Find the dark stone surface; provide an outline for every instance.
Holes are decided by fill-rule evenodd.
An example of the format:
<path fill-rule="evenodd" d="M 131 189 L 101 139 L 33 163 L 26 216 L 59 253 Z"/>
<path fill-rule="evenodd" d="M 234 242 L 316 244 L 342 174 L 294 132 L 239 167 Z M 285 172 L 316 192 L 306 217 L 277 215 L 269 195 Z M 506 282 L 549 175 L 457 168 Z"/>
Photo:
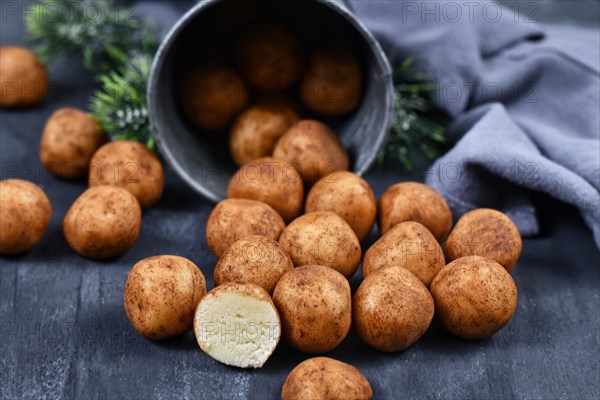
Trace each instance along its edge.
<path fill-rule="evenodd" d="M 200 398 L 255 399 L 278 398 L 282 383 L 291 369 L 308 356 L 281 345 L 261 370 L 241 370 L 222 365 L 200 352 L 192 333 L 162 343 L 144 340 L 130 325 L 123 311 L 122 296 L 124 280 L 131 266 L 141 258 L 159 254 L 177 254 L 191 259 L 200 266 L 212 288 L 212 272 L 216 261 L 206 250 L 204 228 L 212 205 L 188 189 L 179 179 L 168 172 L 165 194 L 158 204 L 145 212 L 139 241 L 128 253 L 116 259 L 101 262 L 82 259 L 69 249 L 61 233 L 61 222 L 69 206 L 87 185 L 60 180 L 46 173 L 38 161 L 39 138 L 47 116 L 61 106 L 85 107 L 93 83 L 77 63 L 64 63 L 52 70 L 52 88 L 48 100 L 41 106 L 25 110 L 0 110 L 0 140 L 1 178 L 25 178 L 41 185 L 52 200 L 53 216 L 45 236 L 37 246 L 24 255 L 0 258 L 0 398 Z M 356 365 L 370 381 L 376 398 L 464 398 L 591 399 L 600 397 L 600 255 L 580 217 L 572 208 L 541 196 L 536 199 L 544 232 L 538 237 L 525 239 L 523 254 L 513 274 L 519 290 L 518 310 L 506 328 L 488 340 L 468 341 L 450 337 L 435 321 L 423 339 L 405 352 L 390 354 L 378 352 L 361 343 L 353 332 L 337 349 L 327 355 Z M 392 183 L 423 174 L 419 169 L 405 175 L 399 166 L 391 164 L 374 168 L 367 177 L 378 196 Z M 2 21 L 1 45 L 23 42 L 19 20 Z M 352 280 L 354 291 L 360 279 L 358 272 Z"/>

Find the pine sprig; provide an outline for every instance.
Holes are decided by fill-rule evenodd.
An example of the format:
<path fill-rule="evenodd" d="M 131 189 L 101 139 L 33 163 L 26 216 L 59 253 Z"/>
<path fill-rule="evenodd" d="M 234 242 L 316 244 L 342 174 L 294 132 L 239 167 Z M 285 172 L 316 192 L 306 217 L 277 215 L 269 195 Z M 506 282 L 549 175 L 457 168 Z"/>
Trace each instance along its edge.
<path fill-rule="evenodd" d="M 115 63 L 119 63 L 130 51 L 147 54 L 153 54 L 158 46 L 156 34 L 150 24 L 138 20 L 133 9 L 120 4 L 116 1 L 104 0 L 100 1 L 86 0 L 64 2 L 59 0 L 40 0 L 27 15 L 26 24 L 32 43 L 41 59 L 46 63 L 51 63 L 69 56 L 81 54 L 84 66 L 92 72 L 107 72 L 115 69 Z"/>
<path fill-rule="evenodd" d="M 388 155 L 398 160 L 408 169 L 412 169 L 413 159 L 417 154 L 423 155 L 429 159 L 437 158 L 445 141 L 443 126 L 427 118 L 434 108 L 426 96 L 437 89 L 437 84 L 433 82 L 432 78 L 426 74 L 414 72 L 414 60 L 407 59 L 394 70 L 394 80 L 395 88 L 392 126 L 388 141 L 378 158 L 381 164 Z"/>
<path fill-rule="evenodd" d="M 90 103 L 90 110 L 106 131 L 116 140 L 133 140 L 145 143 L 148 148 L 155 150 L 155 142 L 149 124 L 146 103 L 146 85 L 149 77 L 152 61 L 152 57 L 148 55 L 138 55 L 118 69 L 98 76 L 102 86 L 95 94 Z"/>

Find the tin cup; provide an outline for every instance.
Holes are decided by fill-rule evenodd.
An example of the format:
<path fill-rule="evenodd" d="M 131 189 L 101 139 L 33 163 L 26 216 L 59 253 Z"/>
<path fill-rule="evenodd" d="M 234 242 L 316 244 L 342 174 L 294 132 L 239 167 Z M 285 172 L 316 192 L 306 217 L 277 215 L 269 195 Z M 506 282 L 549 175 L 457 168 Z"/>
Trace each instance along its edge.
<path fill-rule="evenodd" d="M 372 165 L 384 143 L 391 125 L 393 101 L 393 85 L 390 65 L 378 42 L 352 12 L 348 2 L 340 0 L 204 0 L 195 5 L 174 25 L 163 41 L 154 60 L 148 86 L 148 110 L 150 123 L 160 152 L 166 161 L 179 176 L 200 194 L 215 202 L 226 197 L 228 181 L 238 168 L 228 153 L 228 133 L 203 132 L 188 122 L 180 109 L 177 90 L 182 73 L 190 64 L 214 59 L 224 49 L 232 47 L 236 36 L 246 25 L 260 23 L 260 19 L 265 17 L 292 30 L 299 35 L 308 52 L 315 49 L 327 47 L 349 47 L 359 56 L 363 70 L 363 94 L 361 102 L 355 111 L 343 117 L 329 118 L 307 115 L 326 123 L 339 136 L 351 159 L 351 170 L 360 176 Z"/>

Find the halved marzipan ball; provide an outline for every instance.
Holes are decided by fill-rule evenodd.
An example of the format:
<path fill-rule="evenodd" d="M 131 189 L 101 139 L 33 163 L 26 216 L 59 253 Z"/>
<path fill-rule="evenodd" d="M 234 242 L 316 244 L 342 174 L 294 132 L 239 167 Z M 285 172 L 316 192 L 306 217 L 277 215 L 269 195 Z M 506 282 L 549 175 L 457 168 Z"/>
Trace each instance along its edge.
<path fill-rule="evenodd" d="M 375 220 L 377 211 L 375 199 L 372 189 L 365 180 L 353 173 L 345 171 L 339 171 L 331 174 L 318 181 L 311 189 L 306 198 L 305 211 L 308 213 L 316 211 L 331 211 L 342 217 L 353 229 L 359 240 L 362 240 L 370 233 Z"/>
<path fill-rule="evenodd" d="M 293 165 L 284 161 L 270 157 L 266 157 L 251 162 L 243 166 L 234 174 L 229 183 L 227 193 L 229 198 L 245 198 L 264 202 L 276 210 L 287 223 L 299 215 L 302 211 L 304 196 L 304 190 L 301 177 Z"/>
<path fill-rule="evenodd" d="M 300 86 L 300 96 L 305 106 L 312 111 L 324 115 L 336 116 L 347 114 L 354 110 L 358 105 L 362 96 L 362 76 L 360 64 L 355 54 L 348 49 L 334 48 L 319 51 L 310 58 L 308 65 Z"/>
<path fill-rule="evenodd" d="M 262 25 L 244 33 L 238 39 L 237 50 L 237 58 L 239 69 L 251 86 L 261 91 L 279 91 L 289 87 L 298 81 L 303 70 L 304 58 L 302 47 L 297 38 L 284 27 L 276 25 Z"/>
<path fill-rule="evenodd" d="M 185 116 L 198 127 L 206 130 L 217 131 L 227 128 L 244 108 L 249 101 L 249 91 L 242 79 L 234 69 L 224 64 L 213 63 L 197 66 L 184 73 L 180 85 L 180 103 Z"/>
<path fill-rule="evenodd" d="M 38 103 L 44 99 L 48 90 L 49 80 L 47 70 L 34 53 L 27 49 L 19 47 L 7 46 L 5 47 L 0 47 L 0 107 L 24 107 L 33 105 Z"/>
<path fill-rule="evenodd" d="M 491 336 L 507 324 L 514 314 L 517 304 L 517 288 L 512 278 L 505 268 L 495 261 L 480 256 L 471 256 L 457 259 L 444 267 L 431 283 L 431 293 L 435 301 L 436 314 L 447 331 L 459 337 L 470 339 L 482 339 Z"/>
<path fill-rule="evenodd" d="M 301 174 L 306 187 L 310 186 L 315 182 L 333 172 L 349 170 L 349 157 L 338 137 L 326 125 L 314 120 L 301 120 L 292 126 L 279 140 L 273 152 L 273 157 L 293 164 Z"/>
<path fill-rule="evenodd" d="M 51 203 L 43 190 L 31 182 L 15 179 L 0 181 L 0 254 L 15 254 L 22 253 L 30 249 L 40 241 L 48 225 L 52 212 Z"/>
<path fill-rule="evenodd" d="M 344 400 L 348 399 L 363 400 L 369 400 L 373 394 L 370 384 L 358 369 L 351 365 L 328 357 L 315 357 L 302 362 L 291 371 L 283 385 L 281 396 L 281 400 L 302 400 L 306 399 L 319 400 Z"/>
<path fill-rule="evenodd" d="M 444 251 L 447 263 L 465 256 L 481 256 L 489 258 L 498 262 L 509 272 L 514 268 L 522 250 L 522 239 L 515 225 L 505 214 L 493 209 L 475 209 L 463 215 L 452 230 L 446 242 Z"/>
<path fill-rule="evenodd" d="M 229 282 L 253 283 L 260 286 L 271 294 L 276 284 L 284 273 L 293 270 L 294 266 L 288 254 L 280 248 L 279 244 L 275 241 L 263 236 L 253 235 L 237 241 L 220 257 L 214 271 L 214 281 L 216 286 Z"/>
<path fill-rule="evenodd" d="M 127 190 L 114 186 L 105 185 L 92 187 L 85 191 L 73 204 L 67 213 L 63 221 L 63 233 L 70 247 L 79 254 L 85 257 L 96 259 L 103 259 L 115 257 L 127 251 L 136 241 L 138 237 L 141 223 L 141 208 L 135 197 Z"/>
<path fill-rule="evenodd" d="M 279 138 L 299 119 L 298 115 L 292 108 L 284 106 L 271 104 L 258 104 L 247 109 L 238 116 L 234 124 L 230 133 L 229 146 L 232 157 L 238 165 L 243 165 L 257 159 L 271 155 Z"/>
<path fill-rule="evenodd" d="M 384 235 L 366 251 L 363 261 L 363 276 L 367 277 L 371 273 L 390 266 L 398 266 L 406 268 L 416 276 L 428 287 L 435 276 L 445 265 L 444 255 L 438 242 L 428 229 L 416 222 L 403 222 L 396 225 Z"/>
<path fill-rule="evenodd" d="M 440 243 L 445 239 L 452 226 L 452 214 L 445 200 L 440 194 L 430 187 L 424 184 L 416 182 L 403 182 L 391 186 L 380 198 L 378 204 L 378 223 L 380 232 L 383 235 L 395 225 L 401 222 L 410 221 L 419 222 L 432 232 L 432 233 Z"/>
<path fill-rule="evenodd" d="M 182 257 L 171 255 L 162 255 L 144 259 L 135 264 L 129 273 L 124 287 L 124 304 L 127 317 L 136 330 L 144 336 L 155 340 L 173 337 L 188 331 L 193 327 L 194 312 L 199 301 L 206 294 L 206 284 L 204 276 L 199 268 L 191 261 Z"/>
<path fill-rule="evenodd" d="M 88 182 L 91 187 L 102 185 L 112 185 L 126 189 L 135 196 L 143 208 L 147 208 L 156 202 L 162 195 L 164 184 L 164 175 L 162 165 L 156 154 L 139 142 L 122 140 L 108 143 L 102 146 L 94 155 L 91 161 Z"/>
<path fill-rule="evenodd" d="M 346 336 L 350 328 L 352 319 L 352 303 L 349 283 L 339 272 L 327 267 L 315 265 L 300 266 L 282 276 L 276 286 L 273 295 L 273 300 L 279 312 L 282 323 L 282 329 L 284 340 L 294 348 L 309 353 L 324 353 L 332 350 L 340 344 Z"/>
<path fill-rule="evenodd" d="M 259 235 L 264 236 L 272 240 L 278 240 L 281 233 L 285 227 L 285 223 L 281 217 L 273 208 L 266 204 L 255 200 L 241 199 L 225 199 L 217 204 L 209 216 L 206 226 L 206 233 L 207 243 L 210 251 L 219 259 L 232 244 L 241 239 L 254 235 Z"/>
<path fill-rule="evenodd" d="M 262 287 L 249 283 L 230 282 L 215 288 L 202 298 L 196 310 L 194 321 L 194 332 L 200 348 L 209 356 L 224 364 L 244 368 L 261 368 L 275 349 L 279 341 L 281 333 L 281 325 L 278 313 L 268 293 Z"/>
<path fill-rule="evenodd" d="M 431 295 L 425 286 L 416 276 L 406 269 L 401 267 L 389 267 L 372 273 L 362 282 L 353 299 L 353 316 L 354 326 L 360 338 L 369 345 L 382 351 L 391 352 L 403 350 L 413 345 L 427 330 L 432 320 L 434 313 L 434 302 Z"/>
<path fill-rule="evenodd" d="M 351 277 L 356 270 L 361 258 L 361 249 L 359 241 L 351 227 L 339 215 L 326 211 L 319 211 L 306 214 L 292 221 L 283 231 L 279 240 L 280 245 L 290 256 L 295 266 L 314 264 L 329 267 L 339 272 L 347 278 Z"/>
<path fill-rule="evenodd" d="M 64 178 L 75 179 L 87 177 L 91 159 L 94 154 L 108 139 L 106 133 L 102 131 L 97 121 L 90 115 L 77 109 L 67 107 L 60 109 L 53 113 L 47 121 L 42 136 L 40 150 L 40 159 L 47 170 L 56 175 Z"/>

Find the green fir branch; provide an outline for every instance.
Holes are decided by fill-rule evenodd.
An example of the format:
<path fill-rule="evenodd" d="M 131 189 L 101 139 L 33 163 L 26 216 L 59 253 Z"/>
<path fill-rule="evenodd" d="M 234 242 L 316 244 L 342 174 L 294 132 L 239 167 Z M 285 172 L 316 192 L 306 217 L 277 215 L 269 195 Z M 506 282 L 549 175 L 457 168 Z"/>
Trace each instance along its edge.
<path fill-rule="evenodd" d="M 393 110 L 393 119 L 391 131 L 387 142 L 379 157 L 379 162 L 382 163 L 388 155 L 400 161 L 406 169 L 411 169 L 414 157 L 419 154 L 429 159 L 434 159 L 439 155 L 445 140 L 443 126 L 429 119 L 433 109 L 431 102 L 427 99 L 427 94 L 436 91 L 438 86 L 429 75 L 414 71 L 414 59 L 406 59 L 394 70 L 394 82 L 395 88 Z"/>

